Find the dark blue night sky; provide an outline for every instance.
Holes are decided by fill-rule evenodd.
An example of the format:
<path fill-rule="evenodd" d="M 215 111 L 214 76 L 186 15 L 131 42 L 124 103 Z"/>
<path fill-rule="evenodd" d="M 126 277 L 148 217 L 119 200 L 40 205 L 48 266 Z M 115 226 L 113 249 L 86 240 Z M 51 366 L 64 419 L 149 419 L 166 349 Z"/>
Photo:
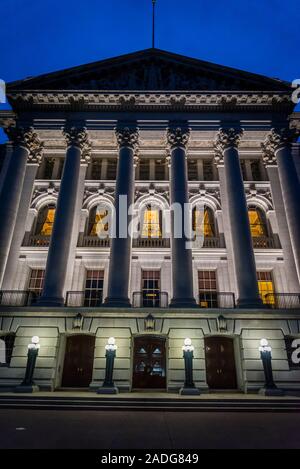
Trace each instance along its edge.
<path fill-rule="evenodd" d="M 151 18 L 152 4 L 150 0 L 1 0 L 0 5 L 1 24 L 0 33 L 0 78 L 9 81 L 65 68 L 151 47 Z M 300 41 L 300 15 L 299 0 L 214 0 L 157 0 L 156 46 L 162 49 L 205 60 L 291 81 L 300 77 L 299 45 Z"/>

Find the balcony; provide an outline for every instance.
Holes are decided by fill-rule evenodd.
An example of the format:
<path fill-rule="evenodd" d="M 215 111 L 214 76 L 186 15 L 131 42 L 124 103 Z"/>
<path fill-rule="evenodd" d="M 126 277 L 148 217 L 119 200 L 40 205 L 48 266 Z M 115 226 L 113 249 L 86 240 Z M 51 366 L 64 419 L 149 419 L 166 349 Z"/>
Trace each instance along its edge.
<path fill-rule="evenodd" d="M 134 238 L 132 244 L 134 248 L 170 248 L 170 239 L 168 238 Z"/>
<path fill-rule="evenodd" d="M 300 309 L 300 293 L 270 293 L 266 295 L 265 295 L 263 299 L 263 302 L 266 307 L 272 309 Z"/>
<path fill-rule="evenodd" d="M 3 306 L 18 306 L 23 307 L 32 304 L 32 292 L 28 291 L 14 290 L 9 290 L 4 291 L 0 291 L 0 305 Z"/>
<path fill-rule="evenodd" d="M 236 308 L 235 297 L 234 293 L 230 292 L 205 291 L 199 294 L 199 301 L 198 303 L 200 308 L 213 308 L 217 309 L 228 308 L 232 309 Z"/>
<path fill-rule="evenodd" d="M 66 295 L 66 299 L 65 306 L 70 307 L 101 307 L 103 300 L 103 294 L 102 290 L 93 290 L 89 291 L 68 291 Z"/>
<path fill-rule="evenodd" d="M 25 237 L 23 245 L 26 246 L 43 247 L 47 247 L 49 246 L 51 237 L 50 236 L 36 235 L 30 235 L 27 237 Z"/>
<path fill-rule="evenodd" d="M 254 237 L 252 238 L 253 248 L 256 249 L 274 249 L 279 248 L 281 247 L 279 239 L 279 237 L 275 235 L 272 237 L 263 236 L 261 237 Z"/>
<path fill-rule="evenodd" d="M 145 290 L 141 292 L 134 292 L 133 297 L 132 306 L 135 308 L 149 307 L 150 308 L 166 308 L 169 306 L 168 301 L 168 293 L 157 290 Z"/>
<path fill-rule="evenodd" d="M 78 244 L 79 247 L 103 247 L 108 248 L 110 245 L 110 241 L 109 237 L 101 238 L 97 236 L 84 236 L 80 235 L 79 237 Z"/>

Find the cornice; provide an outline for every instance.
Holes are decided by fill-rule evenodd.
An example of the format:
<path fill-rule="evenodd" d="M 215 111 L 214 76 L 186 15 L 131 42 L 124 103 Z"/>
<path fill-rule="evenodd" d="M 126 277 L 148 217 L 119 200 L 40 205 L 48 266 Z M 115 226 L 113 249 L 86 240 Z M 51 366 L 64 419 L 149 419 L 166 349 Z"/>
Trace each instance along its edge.
<path fill-rule="evenodd" d="M 75 111 L 100 109 L 113 111 L 134 110 L 156 110 L 167 111 L 174 110 L 189 111 L 210 110 L 239 111 L 244 109 L 275 110 L 292 110 L 294 105 L 291 101 L 289 93 L 285 92 L 228 92 L 220 91 L 206 92 L 157 92 L 153 91 L 145 92 L 129 92 L 117 91 L 113 92 L 107 91 L 61 91 L 16 91 L 8 94 L 8 99 L 13 108 L 17 110 L 26 110 L 35 109 L 46 110 L 61 109 Z"/>

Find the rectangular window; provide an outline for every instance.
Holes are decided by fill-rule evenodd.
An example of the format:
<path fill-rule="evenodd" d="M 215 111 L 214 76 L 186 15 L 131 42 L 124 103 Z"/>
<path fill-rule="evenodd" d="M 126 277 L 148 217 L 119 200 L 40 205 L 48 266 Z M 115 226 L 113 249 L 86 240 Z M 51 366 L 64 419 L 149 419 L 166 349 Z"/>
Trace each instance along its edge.
<path fill-rule="evenodd" d="M 0 336 L 0 367 L 8 366 L 10 365 L 13 352 L 15 338 L 15 334 L 8 334 Z"/>
<path fill-rule="evenodd" d="M 87 270 L 86 274 L 85 291 L 84 302 L 84 306 L 91 307 L 96 307 L 102 304 L 103 293 L 104 271 L 102 270 Z"/>
<path fill-rule="evenodd" d="M 50 180 L 48 179 L 52 179 L 52 177 L 54 166 L 55 160 L 52 158 L 46 158 L 45 161 L 44 172 L 43 179 Z"/>
<path fill-rule="evenodd" d="M 262 179 L 261 171 L 260 166 L 260 161 L 258 160 L 252 160 L 250 164 L 251 168 L 252 178 L 253 181 L 261 181 Z"/>
<path fill-rule="evenodd" d="M 30 273 L 29 285 L 28 289 L 31 293 L 32 300 L 33 302 L 41 295 L 44 284 L 44 282 L 45 270 L 41 269 L 32 269 Z"/>
<path fill-rule="evenodd" d="M 150 178 L 150 160 L 148 159 L 141 159 L 139 163 L 139 179 L 142 180 L 149 180 Z"/>
<path fill-rule="evenodd" d="M 200 307 L 205 308 L 217 308 L 218 306 L 217 284 L 216 277 L 216 271 L 198 271 L 199 296 L 199 303 Z"/>
<path fill-rule="evenodd" d="M 191 181 L 197 181 L 198 179 L 198 171 L 197 160 L 188 160 L 188 180 Z"/>
<path fill-rule="evenodd" d="M 261 272 L 257 272 L 257 276 L 258 282 L 259 293 L 262 299 L 263 303 L 267 305 L 274 306 L 276 302 L 275 294 L 274 285 L 271 272 L 263 272 L 259 271 Z"/>
<path fill-rule="evenodd" d="M 299 344 L 295 343 L 293 347 L 293 342 L 300 339 L 299 337 L 285 337 L 285 342 L 288 361 L 290 369 L 300 369 L 300 361 L 298 364 L 297 362 L 300 357 L 300 352 L 294 352 L 299 348 Z"/>
<path fill-rule="evenodd" d="M 166 167 L 164 161 L 160 160 L 155 160 L 155 180 L 165 180 L 165 169 Z"/>
<path fill-rule="evenodd" d="M 214 180 L 213 169 L 213 162 L 210 160 L 203 160 L 203 175 L 204 181 L 212 181 Z"/>
<path fill-rule="evenodd" d="M 160 303 L 160 271 L 156 270 L 142 270 L 142 289 L 143 307 L 159 307 Z"/>
<path fill-rule="evenodd" d="M 116 179 L 117 167 L 117 159 L 114 158 L 114 159 L 111 158 L 107 160 L 107 180 L 114 180 Z"/>
<path fill-rule="evenodd" d="M 92 165 L 91 178 L 94 180 L 100 180 L 101 178 L 101 172 L 102 160 L 100 159 L 95 159 L 92 161 Z"/>
<path fill-rule="evenodd" d="M 240 160 L 240 164 L 242 175 L 243 180 L 246 181 L 247 179 L 246 169 L 246 165 L 245 160 Z"/>

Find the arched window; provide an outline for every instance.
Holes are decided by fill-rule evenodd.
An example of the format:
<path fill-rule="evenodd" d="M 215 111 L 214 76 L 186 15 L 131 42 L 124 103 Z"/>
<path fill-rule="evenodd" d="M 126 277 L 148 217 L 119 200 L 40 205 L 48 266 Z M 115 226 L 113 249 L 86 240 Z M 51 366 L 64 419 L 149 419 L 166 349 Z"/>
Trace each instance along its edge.
<path fill-rule="evenodd" d="M 263 213 L 259 208 L 255 207 L 251 206 L 253 207 L 249 207 L 248 212 L 250 227 L 252 238 L 256 238 L 267 237 L 268 235 L 267 225 L 265 217 Z"/>
<path fill-rule="evenodd" d="M 107 207 L 94 206 L 90 212 L 89 219 L 88 223 L 87 236 L 96 237 L 104 237 L 108 236 L 109 232 L 109 228 L 108 217 L 109 213 Z"/>
<path fill-rule="evenodd" d="M 200 236 L 204 236 L 204 238 L 211 238 L 216 236 L 216 229 L 215 225 L 214 216 L 212 209 L 206 206 L 202 207 L 204 208 L 194 207 L 192 214 L 193 218 L 192 223 L 193 230 L 196 235 L 196 237 Z"/>
<path fill-rule="evenodd" d="M 36 225 L 35 234 L 36 235 L 44 236 L 46 237 L 50 237 L 52 233 L 54 221 L 55 213 L 55 207 L 52 203 L 48 205 L 43 207 L 39 212 Z"/>
<path fill-rule="evenodd" d="M 144 238 L 162 238 L 162 219 L 161 210 L 156 206 L 147 205 L 146 209 L 142 212 L 142 225 L 141 236 Z"/>

